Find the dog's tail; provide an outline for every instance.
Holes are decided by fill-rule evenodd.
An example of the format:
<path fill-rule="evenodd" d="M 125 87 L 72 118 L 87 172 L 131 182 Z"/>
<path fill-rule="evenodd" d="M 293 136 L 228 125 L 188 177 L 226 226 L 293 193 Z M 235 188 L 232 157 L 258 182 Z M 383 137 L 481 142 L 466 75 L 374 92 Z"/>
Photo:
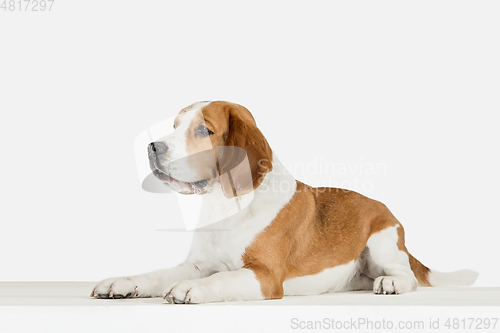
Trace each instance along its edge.
<path fill-rule="evenodd" d="M 432 270 L 425 266 L 415 258 L 409 254 L 409 259 L 411 268 L 415 275 L 420 285 L 426 286 L 441 287 L 468 286 L 475 282 L 478 276 L 478 273 L 468 269 L 461 270 L 453 272 L 445 273 Z"/>

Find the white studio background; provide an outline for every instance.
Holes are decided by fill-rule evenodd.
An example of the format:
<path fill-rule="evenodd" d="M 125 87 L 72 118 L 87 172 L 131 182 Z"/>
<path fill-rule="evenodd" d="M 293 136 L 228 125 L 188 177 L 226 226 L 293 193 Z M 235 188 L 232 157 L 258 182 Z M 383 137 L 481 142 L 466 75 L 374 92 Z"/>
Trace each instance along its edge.
<path fill-rule="evenodd" d="M 186 257 L 193 233 L 157 231 L 184 227 L 174 194 L 149 194 L 141 189 L 134 156 L 134 139 L 149 126 L 174 115 L 182 108 L 199 100 L 228 100 L 247 106 L 282 162 L 290 166 L 297 178 L 310 184 L 348 187 L 385 203 L 402 223 L 407 233 L 407 246 L 413 255 L 430 267 L 442 271 L 470 268 L 480 272 L 477 286 L 500 286 L 498 265 L 492 264 L 498 257 L 500 162 L 498 125 L 500 78 L 500 4 L 496 1 L 355 1 L 296 1 L 282 2 L 254 1 L 245 5 L 233 2 L 102 1 L 55 1 L 51 12 L 0 12 L 0 89 L 1 201 L 0 281 L 57 280 L 86 281 L 121 275 L 137 274 L 177 264 Z M 321 172 L 323 163 L 333 168 Z"/>

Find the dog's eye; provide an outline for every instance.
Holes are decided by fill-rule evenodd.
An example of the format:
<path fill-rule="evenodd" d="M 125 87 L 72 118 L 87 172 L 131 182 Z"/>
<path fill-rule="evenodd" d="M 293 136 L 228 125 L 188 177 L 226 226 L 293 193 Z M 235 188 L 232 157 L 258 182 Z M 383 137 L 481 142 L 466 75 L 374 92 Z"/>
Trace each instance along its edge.
<path fill-rule="evenodd" d="M 176 127 L 174 123 L 173 127 L 175 130 Z"/>
<path fill-rule="evenodd" d="M 197 130 L 196 134 L 200 136 L 205 137 L 214 134 L 214 133 L 205 127 L 206 126 L 200 125 Z"/>

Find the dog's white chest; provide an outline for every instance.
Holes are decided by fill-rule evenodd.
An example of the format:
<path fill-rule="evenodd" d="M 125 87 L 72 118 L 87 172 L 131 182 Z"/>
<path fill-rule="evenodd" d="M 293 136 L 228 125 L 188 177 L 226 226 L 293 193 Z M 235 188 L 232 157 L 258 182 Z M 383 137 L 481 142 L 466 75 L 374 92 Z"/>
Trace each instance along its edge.
<path fill-rule="evenodd" d="M 276 217 L 284 205 L 288 203 L 295 193 L 296 187 L 295 179 L 287 172 L 274 155 L 273 170 L 267 174 L 260 188 L 248 195 L 228 203 L 222 192 L 211 194 L 204 203 L 200 220 L 207 219 L 213 220 L 218 218 L 219 222 L 213 223 L 203 228 L 195 230 L 191 251 L 188 257 L 188 261 L 192 262 L 208 260 L 222 262 L 231 270 L 243 267 L 242 256 L 257 234 L 263 231 Z M 270 184 L 287 184 L 276 192 Z M 283 192 L 283 188 L 288 189 Z"/>

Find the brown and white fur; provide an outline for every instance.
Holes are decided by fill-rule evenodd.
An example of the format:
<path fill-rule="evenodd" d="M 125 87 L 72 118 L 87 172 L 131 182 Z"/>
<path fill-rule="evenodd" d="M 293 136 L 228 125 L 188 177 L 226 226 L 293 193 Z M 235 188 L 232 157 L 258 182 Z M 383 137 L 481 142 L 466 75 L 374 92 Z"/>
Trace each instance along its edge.
<path fill-rule="evenodd" d="M 376 294 L 397 294 L 415 290 L 418 284 L 426 286 L 444 286 L 467 285 L 475 281 L 477 273 L 467 270 L 450 273 L 440 273 L 429 269 L 412 256 L 405 247 L 403 227 L 385 205 L 355 192 L 333 188 L 314 188 L 295 180 L 276 158 L 249 111 L 240 105 L 220 101 L 196 103 L 182 110 L 175 120 L 175 131 L 149 146 L 150 165 L 155 176 L 180 193 L 202 195 L 203 203 L 201 218 L 219 221 L 204 227 L 202 232 L 194 232 L 192 248 L 185 262 L 175 267 L 135 276 L 106 279 L 97 284 L 91 295 L 96 298 L 165 297 L 169 303 L 198 303 L 245 300 L 279 299 L 286 295 L 314 295 L 323 293 L 356 290 L 372 290 Z M 246 174 L 240 166 L 241 158 L 233 151 L 220 150 L 229 147 L 243 148 L 251 172 Z"/>

